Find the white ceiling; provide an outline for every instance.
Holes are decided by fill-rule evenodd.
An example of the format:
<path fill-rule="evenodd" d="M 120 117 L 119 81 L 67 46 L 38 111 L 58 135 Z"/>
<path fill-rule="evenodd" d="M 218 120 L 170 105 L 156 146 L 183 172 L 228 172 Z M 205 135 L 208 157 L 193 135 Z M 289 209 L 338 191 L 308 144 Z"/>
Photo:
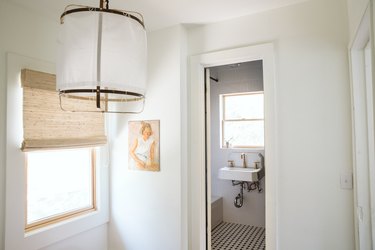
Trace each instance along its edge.
<path fill-rule="evenodd" d="M 143 14 L 147 30 L 154 30 L 178 24 L 188 24 L 195 25 L 221 21 L 260 12 L 306 1 L 308 0 L 110 0 L 109 3 L 110 8 L 117 9 L 138 11 Z M 23 6 L 34 11 L 38 11 L 41 14 L 58 21 L 60 16 L 67 4 L 77 4 L 95 7 L 99 7 L 99 0 L 96 1 L 90 0 L 6 0 Z"/>

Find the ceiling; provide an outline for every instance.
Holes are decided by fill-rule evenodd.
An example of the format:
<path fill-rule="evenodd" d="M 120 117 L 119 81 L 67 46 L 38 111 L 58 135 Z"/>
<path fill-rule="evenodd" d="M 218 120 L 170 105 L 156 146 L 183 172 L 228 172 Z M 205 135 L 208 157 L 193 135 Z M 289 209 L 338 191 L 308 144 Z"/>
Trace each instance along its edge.
<path fill-rule="evenodd" d="M 281 7 L 306 1 L 308 0 L 110 0 L 109 3 L 110 8 L 117 9 L 138 11 L 143 14 L 145 21 L 146 27 L 149 31 L 179 24 L 197 25 L 220 21 L 248 15 Z M 6 0 L 20 5 L 26 8 L 38 12 L 38 13 L 58 21 L 60 16 L 67 4 L 77 4 L 95 7 L 99 7 L 99 1 L 87 0 Z"/>

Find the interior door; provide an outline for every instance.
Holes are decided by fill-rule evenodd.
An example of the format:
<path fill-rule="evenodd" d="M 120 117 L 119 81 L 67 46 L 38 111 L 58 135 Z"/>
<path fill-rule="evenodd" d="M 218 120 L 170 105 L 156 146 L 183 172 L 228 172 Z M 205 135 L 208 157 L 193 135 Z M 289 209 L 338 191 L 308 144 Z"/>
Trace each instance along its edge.
<path fill-rule="evenodd" d="M 372 72 L 373 65 L 372 64 L 372 53 L 371 44 L 367 43 L 364 53 L 365 58 L 366 96 L 367 105 L 368 137 L 369 163 L 369 174 L 370 202 L 370 209 L 371 231 L 372 245 L 374 248 L 375 240 L 375 141 L 374 110 L 374 93 L 375 89 L 373 86 L 373 76 L 374 72 Z"/>
<path fill-rule="evenodd" d="M 372 226 L 374 222 L 372 214 L 374 210 L 374 199 L 372 199 L 374 192 L 374 178 L 372 177 L 374 173 L 374 164 L 375 160 L 374 155 L 375 150 L 374 145 L 374 123 L 373 92 L 371 64 L 371 48 L 368 42 L 362 48 L 352 49 L 351 53 L 352 67 L 352 90 L 353 120 L 353 130 L 354 184 L 354 206 L 356 213 L 356 238 L 357 248 L 361 250 L 369 249 L 373 249 L 373 233 Z"/>
<path fill-rule="evenodd" d="M 206 90 L 205 99 L 205 111 L 206 115 L 205 119 L 206 129 L 206 176 L 206 232 L 206 249 L 211 250 L 211 193 L 211 131 L 210 101 L 210 69 L 205 67 L 205 92 Z"/>

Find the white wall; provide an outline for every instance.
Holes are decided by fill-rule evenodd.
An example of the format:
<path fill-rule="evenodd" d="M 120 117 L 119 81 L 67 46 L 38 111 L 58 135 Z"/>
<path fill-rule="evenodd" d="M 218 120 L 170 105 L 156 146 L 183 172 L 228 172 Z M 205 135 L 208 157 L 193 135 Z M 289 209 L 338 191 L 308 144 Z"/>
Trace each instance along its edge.
<path fill-rule="evenodd" d="M 340 172 L 351 171 L 351 128 L 347 49 L 348 41 L 347 11 L 345 1 L 337 0 L 326 1 L 316 0 L 263 13 L 191 29 L 188 34 L 189 54 L 191 55 L 268 42 L 273 42 L 275 47 L 276 87 L 276 107 L 278 119 L 279 163 L 277 187 L 278 193 L 277 207 L 278 233 L 278 249 L 285 250 L 345 249 L 350 250 L 354 249 L 353 203 L 353 191 L 340 189 Z"/>
<path fill-rule="evenodd" d="M 56 243 L 39 250 L 104 250 L 108 249 L 107 242 L 107 225 L 103 225 L 92 229 L 88 231 L 74 236 L 65 240 Z"/>
<path fill-rule="evenodd" d="M 187 194 L 183 192 L 186 175 L 181 174 L 187 171 L 182 168 L 182 162 L 185 154 L 182 150 L 186 134 L 182 120 L 186 120 L 184 112 L 186 105 L 180 101 L 186 99 L 184 89 L 186 70 L 183 63 L 186 59 L 184 44 L 186 39 L 184 29 L 179 26 L 148 33 L 149 60 L 148 67 L 148 83 L 146 97 L 146 104 L 144 112 L 138 115 L 113 116 L 110 124 L 111 132 L 111 216 L 109 230 L 109 249 L 115 250 L 126 249 L 133 250 L 142 249 L 165 250 L 185 249 L 187 243 L 183 236 L 186 225 L 186 208 L 181 205 L 186 203 Z M 160 172 L 152 172 L 128 170 L 128 122 L 133 120 L 160 120 Z"/>
<path fill-rule="evenodd" d="M 219 95 L 224 94 L 255 91 L 263 91 L 263 73 L 261 60 L 248 63 L 244 63 L 240 66 L 235 68 L 224 66 L 211 68 L 211 75 L 219 80 L 218 82 L 210 81 L 210 102 L 211 128 L 210 132 L 211 138 L 211 192 L 213 195 L 223 197 L 223 221 L 265 227 L 265 186 L 264 179 L 260 182 L 264 191 L 260 194 L 258 191 L 244 192 L 244 205 L 240 208 L 236 208 L 233 203 L 235 198 L 240 191 L 240 186 L 232 186 L 231 180 L 223 180 L 218 178 L 218 172 L 221 167 L 226 166 L 228 160 L 235 160 L 237 166 L 241 165 L 240 153 L 246 152 L 248 166 L 252 166 L 254 161 L 260 161 L 257 154 L 260 152 L 264 155 L 264 151 L 253 151 L 242 149 L 233 149 L 221 148 L 220 115 L 220 100 Z"/>
<path fill-rule="evenodd" d="M 5 78 L 6 80 L 5 71 L 5 54 L 3 42 L 3 37 L 0 41 L 0 102 L 0 248 L 3 248 L 4 244 L 4 240 L 5 216 L 5 141 L 6 143 L 5 137 L 6 135 L 5 130 L 5 126 L 6 98 L 6 87 Z M 0 34 L 4 34 L 4 24 L 3 20 L 5 4 L 4 5 L 3 0 L 0 0 Z"/>
<path fill-rule="evenodd" d="M 5 128 L 6 118 L 6 53 L 11 52 L 46 61 L 55 62 L 55 54 L 57 33 L 58 21 L 58 16 L 55 20 L 49 20 L 20 6 L 2 0 L 0 3 L 0 32 L 1 36 L 0 43 L 0 136 L 1 140 L 0 145 L 0 249 L 4 249 L 4 243 L 5 183 L 5 142 L 6 132 Z M 66 243 L 69 243 L 70 249 L 84 249 L 85 246 L 107 246 L 106 235 L 106 224 L 96 229 L 75 236 L 74 240 L 67 240 Z M 48 247 L 49 250 L 56 249 L 62 249 L 66 242 L 62 241 L 55 245 Z"/>

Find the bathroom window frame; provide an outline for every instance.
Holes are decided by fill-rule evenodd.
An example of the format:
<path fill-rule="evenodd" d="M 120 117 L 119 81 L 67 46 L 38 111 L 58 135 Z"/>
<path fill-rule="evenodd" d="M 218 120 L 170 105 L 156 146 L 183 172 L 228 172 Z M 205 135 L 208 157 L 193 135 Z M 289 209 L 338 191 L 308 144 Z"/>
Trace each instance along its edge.
<path fill-rule="evenodd" d="M 264 91 L 252 91 L 248 92 L 233 93 L 225 94 L 221 94 L 220 97 L 221 105 L 220 105 L 221 127 L 221 148 L 224 149 L 244 149 L 263 150 L 264 148 L 264 142 L 262 146 L 248 144 L 250 145 L 235 145 L 227 147 L 225 140 L 225 123 L 228 122 L 240 122 L 238 123 L 257 121 L 263 121 L 263 131 L 265 130 L 264 125 L 264 111 L 263 113 L 263 117 L 262 119 L 256 118 L 252 118 L 230 119 L 226 119 L 226 110 L 227 112 L 225 98 L 228 97 L 247 95 L 257 95 L 262 94 L 264 98 Z"/>

